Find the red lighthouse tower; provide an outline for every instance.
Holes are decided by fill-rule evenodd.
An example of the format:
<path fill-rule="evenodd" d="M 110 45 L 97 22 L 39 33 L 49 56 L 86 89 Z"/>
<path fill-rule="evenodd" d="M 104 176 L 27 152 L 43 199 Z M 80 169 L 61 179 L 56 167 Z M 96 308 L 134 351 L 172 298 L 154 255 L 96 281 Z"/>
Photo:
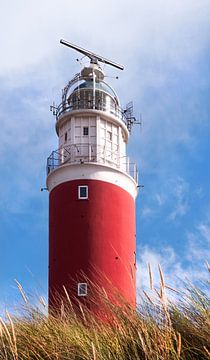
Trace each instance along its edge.
<path fill-rule="evenodd" d="M 49 305 L 53 308 L 56 304 L 56 295 L 63 296 L 64 286 L 71 299 L 86 300 L 91 296 L 91 283 L 96 282 L 108 291 L 111 284 L 118 289 L 129 303 L 135 306 L 136 296 L 136 266 L 135 262 L 136 252 L 135 229 L 135 200 L 137 193 L 137 172 L 135 164 L 130 162 L 126 154 L 126 150 L 132 118 L 128 110 L 122 111 L 116 93 L 104 80 L 104 74 L 99 64 L 100 61 L 124 69 L 119 65 L 62 40 L 62 43 L 79 51 L 90 58 L 90 65 L 86 67 L 71 80 L 63 90 L 61 104 L 57 107 L 53 107 L 56 118 L 56 130 L 59 140 L 58 150 L 53 151 L 47 161 L 47 186 L 50 195 L 49 204 Z"/>

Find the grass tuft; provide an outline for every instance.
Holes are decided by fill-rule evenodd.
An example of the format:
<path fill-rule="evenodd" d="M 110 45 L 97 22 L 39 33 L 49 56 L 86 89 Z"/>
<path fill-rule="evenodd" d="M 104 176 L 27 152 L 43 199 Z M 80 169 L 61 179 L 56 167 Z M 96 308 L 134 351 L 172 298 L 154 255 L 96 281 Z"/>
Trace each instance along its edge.
<path fill-rule="evenodd" d="M 21 285 L 16 281 L 24 302 L 24 310 L 21 316 L 16 316 L 6 313 L 6 320 L 0 319 L 0 360 L 24 360 L 28 359 L 45 360 L 62 360 L 66 359 L 75 360 L 122 360 L 133 360 L 138 359 L 153 360 L 187 360 L 210 359 L 209 336 L 209 327 L 210 323 L 209 312 L 209 301 L 206 290 L 193 286 L 187 286 L 186 291 L 182 293 L 165 285 L 163 274 L 159 265 L 160 283 L 160 289 L 156 289 L 153 284 L 151 267 L 148 265 L 150 277 L 150 294 L 143 292 L 141 304 L 136 311 L 126 303 L 118 293 L 117 301 L 111 301 L 105 289 L 96 289 L 96 298 L 91 300 L 96 302 L 100 294 L 100 312 L 94 314 L 86 306 L 79 304 L 77 310 L 73 306 L 68 293 L 64 287 L 65 298 L 61 302 L 60 311 L 55 314 L 46 315 L 46 304 L 43 298 L 40 298 L 40 307 L 31 307 Z M 173 301 L 166 297 L 166 293 L 169 289 L 177 296 Z"/>

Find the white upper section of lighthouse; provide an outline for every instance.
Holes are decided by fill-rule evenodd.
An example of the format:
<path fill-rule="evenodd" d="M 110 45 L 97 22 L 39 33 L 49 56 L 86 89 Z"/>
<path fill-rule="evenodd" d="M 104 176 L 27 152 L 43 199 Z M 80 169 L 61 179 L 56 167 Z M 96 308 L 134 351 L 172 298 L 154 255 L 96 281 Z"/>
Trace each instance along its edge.
<path fill-rule="evenodd" d="M 56 120 L 56 129 L 59 139 L 59 143 L 58 150 L 52 152 L 48 159 L 47 166 L 48 174 L 62 165 L 73 164 L 95 163 L 107 166 L 122 172 L 130 176 L 137 182 L 137 174 L 136 165 L 130 161 L 126 154 L 126 144 L 128 140 L 129 133 L 124 111 L 122 110 L 117 96 L 114 90 L 104 80 L 104 74 L 97 61 L 92 58 L 89 66 L 82 69 L 81 73 L 76 74 L 63 90 L 61 103 L 56 107 L 52 107 Z"/>

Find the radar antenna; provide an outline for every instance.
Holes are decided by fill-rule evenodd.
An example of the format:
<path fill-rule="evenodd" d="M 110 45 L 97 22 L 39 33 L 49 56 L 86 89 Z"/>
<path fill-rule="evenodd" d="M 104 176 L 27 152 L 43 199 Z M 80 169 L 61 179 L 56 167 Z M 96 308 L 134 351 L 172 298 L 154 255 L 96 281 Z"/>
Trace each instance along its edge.
<path fill-rule="evenodd" d="M 90 62 L 97 65 L 98 61 L 112 66 L 117 68 L 121 70 L 125 69 L 124 68 L 123 66 L 110 60 L 105 58 L 102 56 L 98 55 L 94 53 L 84 49 L 76 45 L 70 43 L 62 39 L 61 38 L 60 43 L 66 46 L 74 49 L 86 56 L 90 58 Z"/>
<path fill-rule="evenodd" d="M 133 125 L 138 124 L 141 126 L 142 126 L 142 118 L 140 115 L 140 120 L 135 119 L 137 118 L 133 115 L 133 102 L 131 101 L 126 105 L 126 109 L 123 112 L 126 120 L 126 124 L 129 132 L 131 133 L 132 127 Z"/>

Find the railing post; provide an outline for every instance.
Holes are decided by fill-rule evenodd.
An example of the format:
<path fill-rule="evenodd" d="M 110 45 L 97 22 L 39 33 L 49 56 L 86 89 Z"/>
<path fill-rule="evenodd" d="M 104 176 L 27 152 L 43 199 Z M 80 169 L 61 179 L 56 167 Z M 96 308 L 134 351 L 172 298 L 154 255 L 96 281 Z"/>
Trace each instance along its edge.
<path fill-rule="evenodd" d="M 54 150 L 52 153 L 52 167 L 54 170 Z"/>
<path fill-rule="evenodd" d="M 88 144 L 88 160 L 91 161 L 91 144 Z"/>
<path fill-rule="evenodd" d="M 64 148 L 61 149 L 61 163 L 65 162 L 64 161 Z M 60 158 L 60 152 L 59 154 L 59 158 Z M 59 159 L 59 160 L 60 160 L 60 159 Z"/>
<path fill-rule="evenodd" d="M 136 182 L 138 185 L 138 169 L 136 164 Z"/>
<path fill-rule="evenodd" d="M 134 162 L 134 179 L 136 182 L 136 164 Z"/>

